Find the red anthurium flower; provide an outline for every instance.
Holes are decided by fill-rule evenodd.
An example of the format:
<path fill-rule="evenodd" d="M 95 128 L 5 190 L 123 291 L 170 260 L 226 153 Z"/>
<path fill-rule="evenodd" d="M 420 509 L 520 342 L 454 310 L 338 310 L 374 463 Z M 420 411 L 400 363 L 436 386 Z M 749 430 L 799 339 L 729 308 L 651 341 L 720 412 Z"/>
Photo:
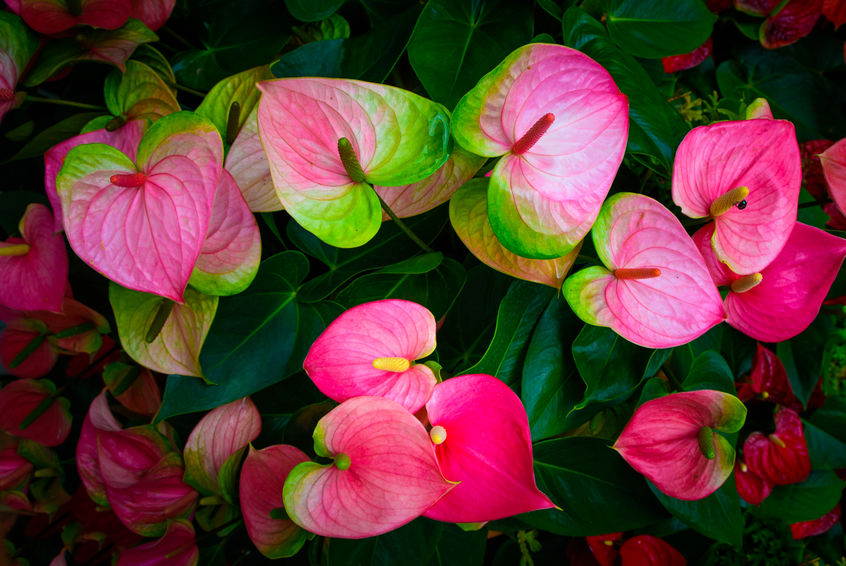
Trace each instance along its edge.
<path fill-rule="evenodd" d="M 829 193 L 834 202 L 841 213 L 846 212 L 846 138 L 832 145 L 819 155 L 819 159 L 821 164 L 828 187 Z"/>
<path fill-rule="evenodd" d="M 0 363 L 10 375 L 21 378 L 38 378 L 47 374 L 53 367 L 58 359 L 58 353 L 53 345 L 46 338 L 49 331 L 41 321 L 24 318 L 14 318 L 6 321 L 6 325 L 0 333 Z"/>
<path fill-rule="evenodd" d="M 412 412 L 419 410 L 428 400 L 437 381 L 431 369 L 423 364 L 412 364 L 416 360 L 430 355 L 435 349 L 436 320 L 425 307 L 409 301 L 392 299 L 366 303 L 348 310 L 336 319 L 315 341 L 304 361 L 304 368 L 319 389 L 331 399 L 342 401 L 360 395 L 376 395 L 396 401 Z"/>
<path fill-rule="evenodd" d="M 99 434 L 103 432 L 115 432 L 121 430 L 121 426 L 112 414 L 109 408 L 105 390 L 102 391 L 92 402 L 83 422 L 76 451 L 76 461 L 81 480 L 92 500 L 102 507 L 109 507 L 99 463 L 98 444 Z"/>
<path fill-rule="evenodd" d="M 732 287 L 724 302 L 729 324 L 753 338 L 766 342 L 778 342 L 789 339 L 806 329 L 814 319 L 846 256 L 846 240 L 804 224 L 796 223 L 784 247 L 773 261 L 758 272 L 741 277 L 732 272 L 717 260 L 709 244 L 713 239 L 714 223 L 700 229 L 693 237 L 716 284 Z"/>
<path fill-rule="evenodd" d="M 170 524 L 165 534 L 159 539 L 121 551 L 118 556 L 117 566 L 149 566 L 153 565 L 172 566 L 193 566 L 198 563 L 199 551 L 196 542 L 194 529 L 188 521 L 176 520 Z"/>
<path fill-rule="evenodd" d="M 823 0 L 790 0 L 777 12 L 771 13 L 759 30 L 759 38 L 762 45 L 768 49 L 774 49 L 794 43 L 810 33 L 822 12 Z"/>
<path fill-rule="evenodd" d="M 0 279 L 3 283 L 0 287 L 0 303 L 10 308 L 20 310 L 45 310 L 61 312 L 68 273 L 68 257 L 62 237 L 54 235 L 54 217 L 46 206 L 35 203 L 28 206 L 19 224 L 20 238 L 14 237 L 0 243 Z"/>
<path fill-rule="evenodd" d="M 0 390 L 0 430 L 10 435 L 35 441 L 50 447 L 59 445 L 69 436 L 71 424 L 71 417 L 66 399 L 53 397 L 56 390 L 55 386 L 47 380 L 19 379 L 8 384 Z"/>
<path fill-rule="evenodd" d="M 810 473 L 811 466 L 808 449 L 801 420 L 797 412 L 789 408 L 781 407 L 775 411 L 775 432 L 768 435 L 756 431 L 749 435 L 744 443 L 743 450 L 745 460 L 749 469 L 765 480 L 775 485 L 786 485 L 804 481 Z"/>
<path fill-rule="evenodd" d="M 261 429 L 261 420 L 259 412 L 248 397 L 214 408 L 202 418 L 191 432 L 185 445 L 184 454 L 186 473 L 186 481 L 207 495 L 220 494 L 218 476 L 226 461 L 232 456 L 238 453 L 257 437 Z"/>
<path fill-rule="evenodd" d="M 842 0 L 823 0 L 822 14 L 835 25 L 835 28 L 839 28 L 843 23 L 846 23 L 846 3 Z"/>
<path fill-rule="evenodd" d="M 693 129 L 680 144 L 675 159 L 672 187 L 673 199 L 685 215 L 695 218 L 713 217 L 716 226 L 711 242 L 719 260 L 727 264 L 734 272 L 745 275 L 761 271 L 776 257 L 786 243 L 797 217 L 798 196 L 801 185 L 801 163 L 793 124 L 785 120 L 755 119 L 751 120 L 721 122 Z"/>
<path fill-rule="evenodd" d="M 665 73 L 671 73 L 695 67 L 705 61 L 711 54 L 713 50 L 713 40 L 709 37 L 703 44 L 691 52 L 685 54 L 666 57 L 662 58 L 662 63 Z"/>
<path fill-rule="evenodd" d="M 627 540 L 620 549 L 622 566 L 685 566 L 687 562 L 683 555 L 670 545 L 661 539 L 651 535 L 638 535 Z"/>
<path fill-rule="evenodd" d="M 175 4 L 175 0 L 130 0 L 130 16 L 140 20 L 149 28 L 154 31 L 163 26 L 170 16 Z"/>
<path fill-rule="evenodd" d="M 745 420 L 746 408 L 735 396 L 712 390 L 699 390 L 676 393 L 648 401 L 638 408 L 613 446 L 631 466 L 644 475 L 666 494 L 684 500 L 694 500 L 706 497 L 720 487 L 734 467 L 735 450 L 728 440 L 717 432 L 731 433 L 740 430 Z"/>
<path fill-rule="evenodd" d="M 815 140 L 810 140 L 799 144 L 802 166 L 804 186 L 813 197 L 818 200 L 824 200 L 829 197 L 828 192 L 827 184 L 819 155 L 825 151 L 835 143 L 833 141 L 825 139 L 819 139 Z"/>
<path fill-rule="evenodd" d="M 622 532 L 616 532 L 602 535 L 590 536 L 586 537 L 587 544 L 596 561 L 602 566 L 614 566 L 619 554 L 619 544 L 615 546 L 615 542 L 622 541 Z"/>
<path fill-rule="evenodd" d="M 836 506 L 830 511 L 818 519 L 790 524 L 790 527 L 793 538 L 797 540 L 821 534 L 827 531 L 839 522 L 841 517 L 841 506 L 839 501 Z"/>
<path fill-rule="evenodd" d="M 426 406 L 428 418 L 431 425 L 430 434 L 444 477 L 459 484 L 425 512 L 423 516 L 448 522 L 463 523 L 484 522 L 535 510 L 555 507 L 549 498 L 537 489 L 534 477 L 530 434 L 527 415 L 521 401 L 507 385 L 490 375 L 479 374 L 456 377 L 437 384 Z"/>
<path fill-rule="evenodd" d="M 796 411 L 801 411 L 803 407 L 793 392 L 783 364 L 774 352 L 758 343 L 752 369 L 750 375 L 754 391 L 774 403 L 786 406 Z"/>
<path fill-rule="evenodd" d="M 249 537 L 264 556 L 273 559 L 291 556 L 301 548 L 307 537 L 307 533 L 289 519 L 284 512 L 283 489 L 283 481 L 297 464 L 310 461 L 308 456 L 295 447 L 287 445 L 274 445 L 258 451 L 251 447 L 241 470 L 239 486 L 241 510 Z"/>
<path fill-rule="evenodd" d="M 773 484 L 762 478 L 754 472 L 750 470 L 742 460 L 738 459 L 735 464 L 735 484 L 739 495 L 747 502 L 753 505 L 760 505 L 763 500 L 772 492 Z"/>
<path fill-rule="evenodd" d="M 322 418 L 314 431 L 315 451 L 320 456 L 334 459 L 333 463 L 328 465 L 307 462 L 297 465 L 286 478 L 283 490 L 284 507 L 289 517 L 296 523 L 310 532 L 323 536 L 347 538 L 363 538 L 377 535 L 399 527 L 417 517 L 434 504 L 455 485 L 444 478 L 437 461 L 431 440 L 424 427 L 407 409 L 393 401 L 382 397 L 362 396 L 345 401 Z"/>
<path fill-rule="evenodd" d="M 130 14 L 130 0 L 81 0 L 75 3 L 66 2 L 62 0 L 15 0 L 14 2 L 7 0 L 7 4 L 15 10 L 33 30 L 43 34 L 54 34 L 68 29 L 77 25 L 87 25 L 100 28 L 115 29 L 121 26 L 126 21 Z"/>
<path fill-rule="evenodd" d="M 104 381 L 108 389 L 119 403 L 130 410 L 139 414 L 151 416 L 157 412 L 161 405 L 161 392 L 159 386 L 150 370 L 139 366 L 126 364 L 114 360 L 102 371 Z M 126 382 L 131 382 L 127 387 Z"/>

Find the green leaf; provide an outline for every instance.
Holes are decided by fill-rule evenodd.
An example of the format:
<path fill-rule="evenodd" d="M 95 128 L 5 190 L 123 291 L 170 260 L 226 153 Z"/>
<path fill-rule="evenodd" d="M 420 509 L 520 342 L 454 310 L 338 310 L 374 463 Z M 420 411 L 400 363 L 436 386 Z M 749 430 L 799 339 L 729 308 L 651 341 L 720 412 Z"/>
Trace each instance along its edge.
<path fill-rule="evenodd" d="M 27 207 L 30 203 L 40 203 L 46 206 L 50 206 L 46 196 L 43 190 L 39 193 L 23 190 L 7 191 L 0 191 L 0 227 L 5 231 L 7 235 L 19 235 L 19 223 L 24 214 Z"/>
<path fill-rule="evenodd" d="M 600 23 L 581 9 L 574 6 L 567 10 L 562 21 L 564 44 L 579 50 L 593 58 L 609 71 L 621 91 L 629 97 L 630 126 L 627 152 L 651 157 L 660 163 L 659 172 L 668 173 L 672 170 L 672 163 L 675 149 L 689 129 L 675 110 L 661 94 L 641 65 L 631 56 L 617 48 L 608 37 Z M 651 168 L 655 166 L 647 162 Z"/>
<path fill-rule="evenodd" d="M 326 566 L 390 566 L 401 563 L 405 566 L 427 566 L 433 558 L 445 524 L 423 518 L 419 518 L 404 526 L 377 537 L 361 539 L 327 539 Z"/>
<path fill-rule="evenodd" d="M 793 392 L 805 408 L 820 377 L 823 353 L 822 348 L 828 334 L 828 330 L 825 319 L 820 317 L 804 331 L 790 340 L 778 343 L 776 350 L 777 355 L 784 365 Z"/>
<path fill-rule="evenodd" d="M 821 428 L 816 426 L 807 420 L 803 420 L 803 430 L 811 462 L 811 469 L 816 470 L 835 470 L 841 468 L 846 468 L 846 444 Z"/>
<path fill-rule="evenodd" d="M 102 112 L 86 112 L 72 115 L 41 131 L 31 138 L 13 155 L 2 163 L 8 163 L 23 159 L 39 157 L 52 147 L 80 133 L 83 127 L 92 119 L 102 116 Z"/>
<path fill-rule="evenodd" d="M 220 493 L 227 502 L 234 505 L 238 499 L 239 473 L 244 454 L 245 448 L 241 449 L 230 455 L 223 464 L 220 469 L 218 475 L 218 485 Z"/>
<path fill-rule="evenodd" d="M 272 75 L 266 65 L 247 70 L 228 77 L 217 83 L 205 97 L 195 112 L 210 120 L 216 126 L 222 137 L 229 144 L 232 140 L 227 140 L 229 128 L 228 124 L 232 105 L 237 102 L 239 108 L 237 120 L 234 124 L 236 134 L 245 123 L 249 114 L 258 103 L 261 94 L 255 84 L 260 81 L 270 79 Z"/>
<path fill-rule="evenodd" d="M 633 56 L 657 59 L 673 55 L 688 53 L 703 44 L 711 34 L 717 16 L 711 12 L 701 0 L 653 0 L 647 3 L 640 0 L 604 0 L 604 5 L 607 11 L 606 22 L 611 38 L 623 50 Z"/>
<path fill-rule="evenodd" d="M 477 81 L 516 48 L 530 41 L 533 33 L 533 6 L 531 2 L 512 2 L 504 0 L 429 0 L 421 14 L 408 47 L 409 60 L 417 76 L 432 99 L 452 109 L 465 93 L 474 87 Z"/>
<path fill-rule="evenodd" d="M 760 507 L 761 516 L 778 518 L 788 523 L 813 520 L 818 518 L 830 511 L 840 499 L 844 484 L 833 471 L 813 471 L 805 482 L 782 486 L 775 486 L 772 492 L 762 503 Z"/>
<path fill-rule="evenodd" d="M 569 348 L 581 329 L 582 323 L 572 312 L 564 299 L 560 296 L 551 300 L 534 330 L 525 357 L 520 396 L 526 410 L 533 440 L 548 438 L 565 432 L 574 426 L 563 415 L 567 415 L 584 396 L 584 384 L 580 378 Z"/>
<path fill-rule="evenodd" d="M 740 505 L 740 500 L 735 487 L 734 477 L 732 474 L 718 490 L 703 499 L 692 501 L 685 501 L 667 496 L 650 483 L 650 488 L 664 507 L 674 516 L 698 532 L 712 539 L 730 544 L 736 548 L 740 547 L 742 541 L 744 521 Z"/>
<path fill-rule="evenodd" d="M 285 0 L 285 4 L 289 11 L 296 19 L 306 22 L 311 22 L 321 20 L 330 16 L 341 7 L 346 0 Z"/>
<path fill-rule="evenodd" d="M 157 415 L 157 421 L 176 415 L 209 409 L 246 396 L 280 381 L 301 370 L 303 360 L 312 342 L 340 312 L 340 307 L 331 303 L 304 304 L 297 301 L 297 289 L 308 272 L 308 261 L 300 252 L 288 251 L 276 255 L 262 262 L 257 275 L 249 289 L 240 295 L 221 298 L 215 319 L 200 355 L 205 377 L 217 385 L 205 385 L 198 379 L 175 375 L 168 376 L 161 409 Z"/>
<path fill-rule="evenodd" d="M 808 420 L 815 426 L 826 432 L 846 445 L 846 400 L 835 397 L 827 397 L 822 407 L 812 413 Z"/>
<path fill-rule="evenodd" d="M 489 347 L 480 361 L 459 374 L 487 374 L 497 377 L 516 391 L 519 391 L 521 372 L 524 358 L 533 330 L 548 304 L 555 294 L 554 290 L 546 286 L 522 281 L 514 281 L 499 306 L 497 313 L 496 331 Z"/>
<path fill-rule="evenodd" d="M 567 437 L 540 442 L 534 446 L 535 473 L 539 488 L 548 495 L 562 510 L 537 511 L 519 516 L 522 520 L 536 527 L 562 535 L 575 536 L 590 536 L 645 527 L 664 518 L 665 514 L 649 491 L 642 476 L 634 471 L 604 440 L 590 437 Z"/>
<path fill-rule="evenodd" d="M 709 389 L 720 391 L 735 395 L 736 389 L 732 372 L 725 360 L 717 352 L 710 350 L 704 352 L 695 358 L 686 377 L 682 383 L 682 388 L 686 391 Z"/>
<path fill-rule="evenodd" d="M 107 108 L 115 116 L 123 116 L 126 120 L 137 119 L 147 119 L 152 122 L 163 116 L 179 111 L 180 107 L 172 90 L 154 70 L 142 62 L 131 60 L 126 63 L 125 73 L 115 69 L 107 76 L 104 87 L 104 96 Z"/>
<path fill-rule="evenodd" d="M 448 524 L 444 527 L 436 548 L 436 558 L 429 563 L 430 566 L 482 566 L 486 548 L 487 531 L 483 529 L 475 531 L 464 531 L 454 524 Z"/>

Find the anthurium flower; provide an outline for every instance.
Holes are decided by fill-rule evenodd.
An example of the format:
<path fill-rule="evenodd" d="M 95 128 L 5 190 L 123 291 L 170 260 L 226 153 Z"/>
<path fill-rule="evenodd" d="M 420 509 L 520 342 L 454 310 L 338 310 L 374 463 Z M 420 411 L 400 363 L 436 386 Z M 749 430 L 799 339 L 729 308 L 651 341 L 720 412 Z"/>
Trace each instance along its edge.
<path fill-rule="evenodd" d="M 107 129 L 113 130 L 126 122 L 139 119 L 143 119 L 153 122 L 164 116 L 179 111 L 180 107 L 171 89 L 154 70 L 142 62 L 131 60 L 126 62 L 124 71 L 116 69 L 107 75 L 104 87 L 104 97 L 107 109 L 114 116 L 108 119 Z"/>
<path fill-rule="evenodd" d="M 441 469 L 446 478 L 459 484 L 424 513 L 426 517 L 449 522 L 464 523 L 486 522 L 526 512 L 555 507 L 549 498 L 537 489 L 534 478 L 530 431 L 525 410 L 518 396 L 503 382 L 489 375 L 477 374 L 451 378 L 437 385 L 426 405 L 428 419 L 431 425 L 430 434 Z"/>
<path fill-rule="evenodd" d="M 617 532 L 600 535 L 584 537 L 591 553 L 600 566 L 613 566 L 619 556 L 619 543 L 623 537 L 622 532 Z"/>
<path fill-rule="evenodd" d="M 159 409 L 161 405 L 161 391 L 150 370 L 133 364 L 125 364 L 119 361 L 112 361 L 102 369 L 103 380 L 107 388 L 119 403 L 131 411 L 142 415 L 153 416 Z"/>
<path fill-rule="evenodd" d="M 160 564 L 170 566 L 195 566 L 199 559 L 199 550 L 196 544 L 195 533 L 191 524 L 187 521 L 175 520 L 169 525 L 165 534 L 159 539 L 120 551 L 118 555 L 117 566 L 147 566 L 155 564 Z"/>
<path fill-rule="evenodd" d="M 135 162 L 117 149 L 101 144 L 92 144 L 75 147 L 68 152 L 57 180 L 66 234 L 73 249 L 86 263 L 114 281 L 130 289 L 157 294 L 182 304 L 184 290 L 201 250 L 207 232 L 222 162 L 222 144 L 219 134 L 211 123 L 189 112 L 178 112 L 158 120 L 145 134 L 139 146 Z"/>
<path fill-rule="evenodd" d="M 88 25 L 94 27 L 113 29 L 120 27 L 126 21 L 130 14 L 130 0 L 82 0 L 74 3 L 70 3 L 60 0 L 7 0 L 7 4 L 22 17 L 31 28 L 40 33 L 47 34 L 54 34 L 68 29 L 77 25 Z"/>
<path fill-rule="evenodd" d="M 754 397 L 793 409 L 798 412 L 805 409 L 793 392 L 784 365 L 774 352 L 758 343 L 748 381 L 738 383 L 738 396 L 742 401 L 746 401 Z M 818 382 L 808 401 L 808 409 L 818 408 L 823 404 L 825 397 Z"/>
<path fill-rule="evenodd" d="M 3 435 L 0 439 L 0 443 L 5 443 L 4 447 L 0 449 L 0 492 L 14 490 L 22 490 L 28 482 L 33 468 L 32 463 L 18 453 L 18 443 L 10 437 Z"/>
<path fill-rule="evenodd" d="M 19 100 L 15 92 L 18 81 L 39 45 L 38 39 L 19 17 L 13 14 L 5 12 L 0 12 L 0 121 L 6 112 L 15 107 Z"/>
<path fill-rule="evenodd" d="M 683 555 L 668 543 L 659 538 L 652 535 L 637 535 L 625 541 L 620 549 L 620 554 L 622 566 L 645 566 L 649 565 L 662 566 L 685 566 L 687 562 Z"/>
<path fill-rule="evenodd" d="M 221 494 L 218 478 L 226 462 L 236 454 L 240 456 L 241 451 L 258 436 L 261 429 L 261 416 L 249 396 L 239 400 L 217 407 L 204 416 L 197 424 L 189 436 L 184 451 L 186 473 L 185 480 L 206 495 Z"/>
<path fill-rule="evenodd" d="M 838 502 L 833 509 L 818 519 L 790 524 L 790 527 L 793 538 L 797 540 L 824 533 L 840 522 L 841 514 L 841 504 Z"/>
<path fill-rule="evenodd" d="M 488 181 L 484 179 L 474 179 L 465 184 L 450 200 L 450 218 L 452 226 L 467 248 L 481 261 L 490 267 L 504 273 L 518 278 L 543 284 L 560 289 L 563 282 L 578 254 L 582 244 L 577 244 L 569 253 L 559 258 L 547 259 L 531 259 L 522 257 L 506 249 L 499 241 L 493 231 L 487 214 L 487 189 Z"/>
<path fill-rule="evenodd" d="M 270 166 L 276 193 L 286 210 L 301 225 L 329 244 L 339 247 L 356 247 L 370 240 L 378 230 L 382 217 L 381 203 L 370 185 L 401 186 L 420 181 L 436 171 L 448 159 L 450 142 L 448 113 L 441 105 L 399 88 L 345 79 L 289 78 L 258 83 L 263 94 L 258 107 L 258 126 Z"/>
<path fill-rule="evenodd" d="M 727 264 L 732 271 L 744 275 L 760 271 L 774 260 L 786 242 L 797 216 L 798 197 L 801 184 L 801 163 L 794 127 L 789 121 L 765 119 L 721 122 L 693 129 L 681 142 L 675 157 L 672 186 L 673 199 L 685 215 L 694 218 L 713 217 L 717 225 L 711 242 L 719 260 Z"/>
<path fill-rule="evenodd" d="M 731 443 L 719 433 L 731 433 L 739 431 L 746 418 L 746 407 L 734 396 L 714 390 L 698 390 L 671 394 L 651 400 L 639 406 L 613 446 L 629 464 L 653 483 L 665 494 L 683 500 L 696 500 L 708 496 L 721 486 L 734 468 L 735 450 Z"/>
<path fill-rule="evenodd" d="M 656 201 L 646 196 L 630 193 L 617 193 L 606 201 L 592 230 L 593 243 L 604 266 L 595 266 L 580 271 L 565 280 L 563 289 L 566 300 L 581 319 L 590 324 L 609 327 L 631 342 L 652 348 L 663 348 L 677 346 L 693 340 L 724 319 L 720 296 L 696 247 L 676 217 Z"/>
<path fill-rule="evenodd" d="M 807 328 L 817 315 L 825 297 L 835 278 L 846 255 L 846 241 L 819 229 L 796 222 L 785 245 L 773 261 L 758 272 L 741 277 L 719 263 L 709 245 L 714 228 L 713 223 L 701 228 L 693 237 L 717 286 L 728 285 L 731 289 L 725 299 L 726 322 L 753 338 L 765 342 L 779 342 L 795 336 Z"/>
<path fill-rule="evenodd" d="M 628 103 L 606 70 L 586 55 L 561 45 L 529 44 L 515 50 L 458 102 L 453 116 L 452 127 L 455 140 L 467 150 L 485 157 L 503 156 L 493 170 L 488 195 L 488 210 L 494 233 L 507 249 L 524 257 L 544 259 L 564 256 L 584 237 L 597 215 L 623 157 L 628 131 Z"/>
<path fill-rule="evenodd" d="M 748 468 L 748 466 L 742 460 L 738 459 L 735 463 L 735 483 L 738 494 L 748 503 L 755 505 L 760 505 L 762 501 L 768 497 L 772 490 L 773 484 Z"/>
<path fill-rule="evenodd" d="M 48 447 L 57 446 L 65 441 L 70 432 L 71 418 L 68 399 L 55 397 L 56 390 L 55 385 L 47 380 L 19 379 L 9 383 L 0 389 L 0 430 L 10 435 L 35 441 Z"/>
<path fill-rule="evenodd" d="M 830 195 L 841 212 L 846 211 L 846 138 L 835 143 L 819 154 L 819 158 L 829 190 Z"/>
<path fill-rule="evenodd" d="M 58 359 L 58 352 L 48 339 L 49 330 L 43 322 L 33 319 L 17 317 L 5 320 L 5 325 L 0 334 L 0 363 L 3 367 L 4 372 L 19 378 L 38 378 L 47 374 L 54 366 Z"/>
<path fill-rule="evenodd" d="M 108 508 L 109 504 L 106 494 L 99 463 L 98 445 L 100 433 L 121 431 L 121 426 L 110 411 L 105 389 L 92 401 L 81 428 L 80 435 L 76 450 L 76 461 L 81 481 L 91 499 L 101 507 Z"/>
<path fill-rule="evenodd" d="M 415 412 L 423 406 L 429 398 L 437 380 L 429 366 L 412 363 L 434 352 L 436 324 L 434 317 L 425 307 L 410 301 L 391 299 L 361 304 L 344 312 L 315 340 L 304 361 L 304 368 L 314 383 L 325 395 L 339 402 L 361 395 L 372 395 L 384 397 L 399 403 L 409 411 Z"/>
<path fill-rule="evenodd" d="M 846 4 L 840 0 L 823 0 L 822 14 L 834 24 L 835 28 L 839 28 L 842 24 L 846 22 Z"/>
<path fill-rule="evenodd" d="M 45 310 L 61 312 L 68 274 L 68 260 L 63 238 L 54 234 L 54 216 L 46 206 L 35 203 L 29 205 L 19 223 L 20 238 L 14 237 L 0 242 L 0 279 L 3 283 L 0 287 L 0 303 L 10 308 L 20 310 Z"/>
<path fill-rule="evenodd" d="M 749 469 L 765 480 L 775 485 L 786 485 L 803 481 L 809 476 L 811 467 L 808 449 L 801 420 L 797 412 L 785 407 L 779 407 L 774 414 L 775 431 L 768 435 L 756 431 L 749 435 L 743 445 L 744 458 Z"/>
<path fill-rule="evenodd" d="M 301 548 L 307 538 L 308 533 L 290 520 L 284 512 L 283 489 L 282 478 L 286 478 L 296 465 L 309 461 L 308 456 L 294 446 L 284 445 L 275 445 L 256 451 L 251 447 L 241 469 L 239 485 L 241 510 L 249 537 L 264 556 L 274 559 L 292 556 Z"/>
<path fill-rule="evenodd" d="M 174 7 L 176 0 L 130 0 L 130 17 L 141 20 L 149 29 L 155 31 L 162 27 L 169 17 Z"/>
<path fill-rule="evenodd" d="M 377 535 L 402 526 L 418 516 L 454 487 L 441 473 L 430 438 L 422 424 L 404 407 L 384 397 L 363 396 L 347 400 L 324 416 L 314 430 L 315 452 L 320 456 L 334 459 L 333 463 L 328 465 L 307 462 L 297 465 L 284 481 L 283 496 L 285 511 L 293 521 L 308 531 L 323 536 L 347 538 L 363 538 Z"/>
<path fill-rule="evenodd" d="M 227 153 L 224 168 L 231 173 L 243 195 L 251 211 L 256 212 L 271 212 L 280 210 L 284 208 L 276 194 L 273 183 L 269 164 L 259 135 L 257 118 L 258 105 L 248 116 Z"/>
<path fill-rule="evenodd" d="M 703 44 L 691 52 L 679 55 L 670 56 L 662 58 L 662 65 L 665 73 L 671 73 L 695 67 L 705 61 L 711 54 L 713 50 L 713 41 L 710 36 Z"/>
<path fill-rule="evenodd" d="M 762 46 L 768 49 L 775 49 L 789 45 L 808 35 L 814 27 L 822 12 L 823 0 L 789 0 L 780 10 L 771 12 L 759 29 L 759 39 Z"/>

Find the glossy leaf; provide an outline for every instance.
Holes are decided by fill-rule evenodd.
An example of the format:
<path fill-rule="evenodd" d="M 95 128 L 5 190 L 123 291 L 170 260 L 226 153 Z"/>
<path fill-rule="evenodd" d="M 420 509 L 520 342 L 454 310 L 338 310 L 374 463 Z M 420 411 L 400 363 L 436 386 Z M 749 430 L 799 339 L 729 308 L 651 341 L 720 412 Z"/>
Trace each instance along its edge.
<path fill-rule="evenodd" d="M 214 123 L 224 140 L 229 136 L 229 130 L 233 128 L 235 133 L 240 132 L 257 106 L 260 96 L 256 85 L 260 81 L 273 78 L 267 65 L 249 69 L 226 78 L 215 85 L 206 95 L 196 112 Z M 238 106 L 237 121 L 230 127 L 229 120 L 232 107 L 236 102 Z"/>
<path fill-rule="evenodd" d="M 764 515 L 770 517 L 777 517 L 780 521 L 791 522 L 808 521 L 816 519 L 830 511 L 842 493 L 845 483 L 832 471 L 814 471 L 804 482 L 774 487 L 772 494 L 761 504 L 761 510 Z"/>
<path fill-rule="evenodd" d="M 285 5 L 294 17 L 302 21 L 309 22 L 321 20 L 326 18 L 335 12 L 346 0 L 285 0 Z"/>
<path fill-rule="evenodd" d="M 653 492 L 664 507 L 676 518 L 700 533 L 708 537 L 731 545 L 738 548 L 742 545 L 744 518 L 740 505 L 740 501 L 733 482 L 727 480 L 720 489 L 703 499 L 692 501 L 686 501 L 674 498 L 664 494 L 654 486 L 650 485 Z"/>
<path fill-rule="evenodd" d="M 110 73 L 106 79 L 104 90 L 106 106 L 113 115 L 121 117 L 128 121 L 139 119 L 145 119 L 151 122 L 181 109 L 171 89 L 155 71 L 146 64 L 133 60 L 126 62 L 125 70 L 121 72 L 115 70 Z"/>

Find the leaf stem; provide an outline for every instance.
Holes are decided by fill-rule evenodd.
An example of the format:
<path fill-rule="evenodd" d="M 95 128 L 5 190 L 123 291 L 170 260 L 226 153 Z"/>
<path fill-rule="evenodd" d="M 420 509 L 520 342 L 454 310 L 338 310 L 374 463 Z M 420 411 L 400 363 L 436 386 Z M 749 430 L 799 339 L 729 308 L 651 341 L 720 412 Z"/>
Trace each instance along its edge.
<path fill-rule="evenodd" d="M 91 104 L 65 100 L 56 98 L 41 97 L 27 94 L 25 100 L 35 102 L 39 102 L 51 104 L 60 105 L 93 110 L 104 111 L 108 110 L 105 107 Z"/>
<path fill-rule="evenodd" d="M 410 229 L 391 209 L 378 193 L 376 194 L 382 208 L 385 212 L 407 236 L 425 252 L 428 253 L 432 253 L 435 251 L 431 248 Z"/>
<path fill-rule="evenodd" d="M 206 93 L 174 82 L 172 83 L 168 81 L 167 84 L 173 88 L 204 98 L 206 95 Z"/>

